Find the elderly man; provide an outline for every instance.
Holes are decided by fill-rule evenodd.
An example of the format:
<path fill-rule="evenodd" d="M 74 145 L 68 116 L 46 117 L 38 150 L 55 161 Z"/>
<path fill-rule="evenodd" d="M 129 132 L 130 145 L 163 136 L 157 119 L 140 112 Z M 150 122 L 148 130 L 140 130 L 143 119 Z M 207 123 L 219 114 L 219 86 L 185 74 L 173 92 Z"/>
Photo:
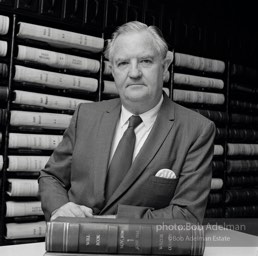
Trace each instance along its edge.
<path fill-rule="evenodd" d="M 108 217 L 185 219 L 194 222 L 202 222 L 204 215 L 212 177 L 211 164 L 213 153 L 213 142 L 215 134 L 215 127 L 213 123 L 204 117 L 173 102 L 163 92 L 163 82 L 166 76 L 171 60 L 166 58 L 168 47 L 159 30 L 155 27 L 135 21 L 124 24 L 115 31 L 106 50 L 106 56 L 109 60 L 115 82 L 120 98 L 88 104 L 81 104 L 75 112 L 69 127 L 65 132 L 62 141 L 55 150 L 39 178 L 39 185 L 43 211 L 47 220 L 62 216 L 93 217 L 97 215 L 102 215 Z"/>

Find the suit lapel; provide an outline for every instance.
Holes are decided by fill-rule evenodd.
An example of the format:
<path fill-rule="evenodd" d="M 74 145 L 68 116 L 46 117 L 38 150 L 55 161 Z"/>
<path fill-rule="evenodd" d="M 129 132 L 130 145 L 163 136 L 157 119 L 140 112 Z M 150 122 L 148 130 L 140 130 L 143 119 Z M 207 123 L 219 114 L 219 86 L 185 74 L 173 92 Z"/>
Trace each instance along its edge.
<path fill-rule="evenodd" d="M 96 155 L 94 167 L 94 192 L 96 200 L 97 205 L 102 208 L 105 200 L 104 196 L 105 190 L 105 184 L 108 166 L 110 152 L 112 144 L 113 137 L 116 125 L 118 119 L 120 114 L 121 106 L 120 101 L 116 101 L 118 102 L 110 108 L 103 112 L 102 118 L 100 122 L 96 144 Z"/>
<path fill-rule="evenodd" d="M 155 155 L 159 150 L 172 127 L 174 122 L 174 106 L 172 102 L 167 98 L 169 97 L 164 96 L 164 100 L 154 125 L 149 135 L 137 156 L 134 161 L 132 166 L 123 180 L 120 185 L 111 197 L 105 206 L 102 210 L 103 213 L 106 210 L 137 180 L 151 160 L 153 159 Z"/>

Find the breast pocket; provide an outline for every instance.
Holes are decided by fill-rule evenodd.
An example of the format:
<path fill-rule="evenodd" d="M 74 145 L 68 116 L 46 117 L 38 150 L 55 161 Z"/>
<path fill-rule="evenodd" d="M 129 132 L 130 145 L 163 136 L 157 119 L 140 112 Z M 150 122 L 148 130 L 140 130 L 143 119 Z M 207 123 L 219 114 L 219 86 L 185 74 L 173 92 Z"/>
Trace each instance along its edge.
<path fill-rule="evenodd" d="M 170 179 L 153 176 L 150 176 L 148 180 L 146 181 L 142 187 L 142 195 L 149 207 L 152 207 L 156 209 L 163 208 L 169 205 L 170 202 L 173 196 L 178 182 L 178 178 L 174 179 Z"/>

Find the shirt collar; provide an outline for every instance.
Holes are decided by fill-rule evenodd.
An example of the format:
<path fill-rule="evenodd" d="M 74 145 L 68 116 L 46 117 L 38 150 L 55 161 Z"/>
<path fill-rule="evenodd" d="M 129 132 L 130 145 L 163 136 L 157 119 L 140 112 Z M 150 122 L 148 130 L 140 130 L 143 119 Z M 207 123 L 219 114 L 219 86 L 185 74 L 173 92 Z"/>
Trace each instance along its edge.
<path fill-rule="evenodd" d="M 153 124 L 157 116 L 159 110 L 164 99 L 163 95 L 162 95 L 160 100 L 156 106 L 144 113 L 140 114 L 140 116 L 142 120 L 144 125 L 145 125 L 146 129 L 150 128 Z M 128 119 L 134 114 L 129 111 L 122 105 L 121 112 L 120 122 L 120 126 L 121 128 L 127 124 L 128 120 Z"/>

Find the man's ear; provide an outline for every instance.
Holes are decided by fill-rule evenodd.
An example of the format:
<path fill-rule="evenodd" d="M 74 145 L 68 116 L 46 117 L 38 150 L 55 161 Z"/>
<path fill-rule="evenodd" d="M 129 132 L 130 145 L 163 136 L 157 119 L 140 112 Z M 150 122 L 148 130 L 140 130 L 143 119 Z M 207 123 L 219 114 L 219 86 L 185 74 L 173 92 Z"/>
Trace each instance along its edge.
<path fill-rule="evenodd" d="M 173 60 L 173 53 L 169 51 L 168 52 L 166 58 L 164 59 L 163 66 L 164 70 L 163 71 L 163 80 L 164 82 L 168 82 L 170 75 L 169 71 L 168 70 L 168 69 L 171 64 Z"/>
<path fill-rule="evenodd" d="M 112 74 L 113 76 L 112 69 L 112 65 L 110 61 L 106 60 L 104 62 L 104 74 L 107 75 L 111 75 Z"/>
<path fill-rule="evenodd" d="M 163 67 L 164 65 L 164 71 L 168 70 L 168 69 L 171 64 L 173 60 L 173 53 L 170 51 L 168 51 L 166 56 L 164 60 Z"/>

